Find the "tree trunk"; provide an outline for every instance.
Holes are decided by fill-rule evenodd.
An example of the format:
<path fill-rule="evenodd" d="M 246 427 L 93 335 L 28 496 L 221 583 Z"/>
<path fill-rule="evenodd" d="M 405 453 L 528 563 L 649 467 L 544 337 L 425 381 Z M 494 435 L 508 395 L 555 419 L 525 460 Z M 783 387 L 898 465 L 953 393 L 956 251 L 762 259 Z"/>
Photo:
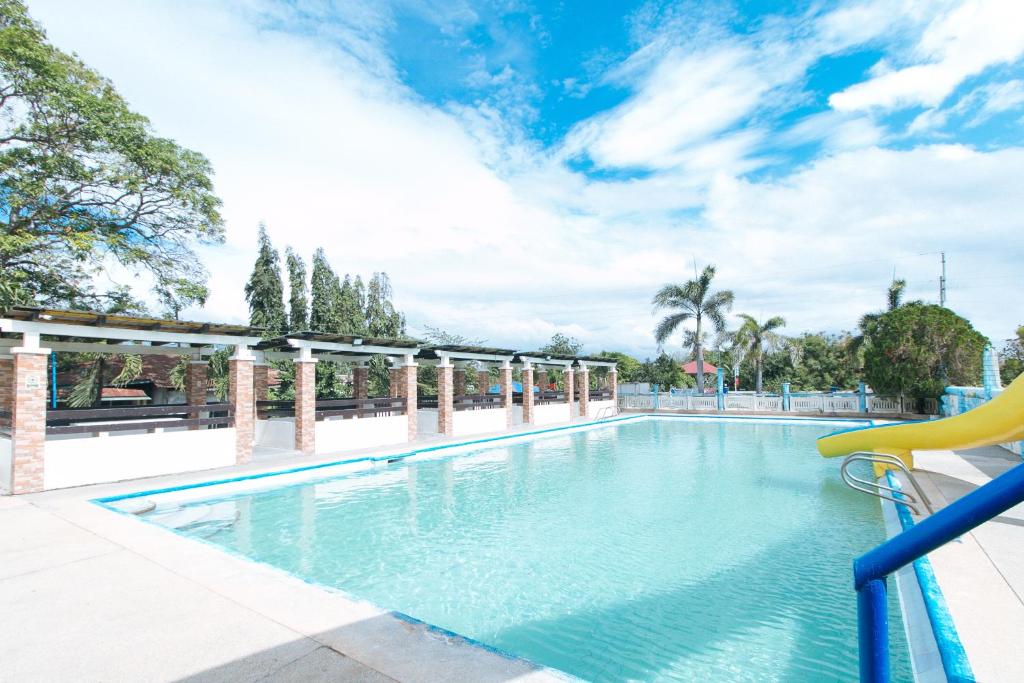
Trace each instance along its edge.
<path fill-rule="evenodd" d="M 758 355 L 756 363 L 756 393 L 760 394 L 762 391 L 763 365 L 763 355 Z"/>
<path fill-rule="evenodd" d="M 701 320 L 699 316 L 696 319 L 696 331 L 695 344 L 697 392 L 700 394 L 704 394 L 703 350 L 701 340 Z"/>

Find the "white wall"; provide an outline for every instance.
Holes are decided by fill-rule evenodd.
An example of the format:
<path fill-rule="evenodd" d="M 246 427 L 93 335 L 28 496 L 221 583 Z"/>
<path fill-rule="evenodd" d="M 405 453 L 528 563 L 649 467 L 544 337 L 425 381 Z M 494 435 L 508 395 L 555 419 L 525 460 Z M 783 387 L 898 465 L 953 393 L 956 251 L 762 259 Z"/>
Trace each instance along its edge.
<path fill-rule="evenodd" d="M 295 436 L 294 417 L 281 417 L 272 419 L 256 420 L 254 440 L 256 445 L 287 449 L 295 449 Z"/>
<path fill-rule="evenodd" d="M 52 489 L 215 468 L 235 464 L 235 428 L 188 430 L 142 434 L 117 435 L 49 440 L 45 442 L 44 489 Z"/>
<path fill-rule="evenodd" d="M 453 416 L 453 435 L 458 436 L 507 430 L 507 412 L 503 407 L 487 409 L 456 411 Z"/>
<path fill-rule="evenodd" d="M 330 453 L 393 444 L 408 442 L 408 418 L 405 414 L 396 416 L 337 419 L 328 419 L 315 423 L 316 454 Z"/>
<path fill-rule="evenodd" d="M 5 436 L 0 436 L 0 491 L 5 492 L 10 492 L 11 488 L 11 476 L 12 452 L 11 439 Z"/>
<path fill-rule="evenodd" d="M 437 409 L 417 409 L 417 433 L 422 435 L 438 433 L 438 413 Z"/>
<path fill-rule="evenodd" d="M 597 418 L 600 411 L 607 408 L 613 408 L 617 405 L 614 401 L 608 400 L 603 400 L 599 401 L 592 401 L 588 402 L 588 418 L 593 419 Z M 601 416 L 602 418 L 612 416 L 613 412 L 609 410 L 606 410 Z"/>
<path fill-rule="evenodd" d="M 553 404 L 537 405 L 534 406 L 534 425 L 538 426 L 557 423 L 565 423 L 571 420 L 569 403 L 551 403 Z"/>
<path fill-rule="evenodd" d="M 518 404 L 514 404 L 512 408 L 512 427 L 524 424 L 523 423 L 523 413 L 522 406 Z"/>

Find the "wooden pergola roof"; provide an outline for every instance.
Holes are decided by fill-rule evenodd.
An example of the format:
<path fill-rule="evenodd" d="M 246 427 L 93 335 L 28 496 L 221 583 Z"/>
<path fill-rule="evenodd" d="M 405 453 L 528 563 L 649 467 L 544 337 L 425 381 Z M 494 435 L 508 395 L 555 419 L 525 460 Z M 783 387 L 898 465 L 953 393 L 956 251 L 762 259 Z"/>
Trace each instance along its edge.
<path fill-rule="evenodd" d="M 296 348 L 295 342 L 307 342 L 315 351 L 318 346 L 326 347 L 333 345 L 343 345 L 355 347 L 363 346 L 368 347 L 385 347 L 405 353 L 419 349 L 423 343 L 418 340 L 407 338 L 382 338 L 360 335 L 316 332 L 312 331 L 305 331 L 291 333 L 264 340 L 254 347 L 258 350 L 279 350 Z"/>
<path fill-rule="evenodd" d="M 258 337 L 265 331 L 260 328 L 233 324 L 206 322 L 173 320 L 158 318 L 96 313 L 97 312 L 21 306 L 16 306 L 4 312 L 0 318 L 19 321 L 38 322 L 53 325 L 55 330 L 57 325 L 72 325 L 90 327 L 101 327 L 142 332 L 157 331 L 184 334 L 207 334 L 225 336 Z M 70 335 L 53 334 L 44 331 L 50 338 Z"/>

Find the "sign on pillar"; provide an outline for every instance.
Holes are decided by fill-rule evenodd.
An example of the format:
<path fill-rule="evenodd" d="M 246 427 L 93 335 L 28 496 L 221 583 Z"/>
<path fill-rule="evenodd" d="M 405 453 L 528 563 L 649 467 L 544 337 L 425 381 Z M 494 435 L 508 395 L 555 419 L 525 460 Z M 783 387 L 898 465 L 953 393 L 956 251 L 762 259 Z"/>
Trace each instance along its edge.
<path fill-rule="evenodd" d="M 12 348 L 11 373 L 12 378 L 10 404 L 11 435 L 10 490 L 15 494 L 43 491 L 45 486 L 44 471 L 47 387 L 46 376 L 50 349 L 40 348 L 38 335 L 24 334 L 23 346 Z"/>

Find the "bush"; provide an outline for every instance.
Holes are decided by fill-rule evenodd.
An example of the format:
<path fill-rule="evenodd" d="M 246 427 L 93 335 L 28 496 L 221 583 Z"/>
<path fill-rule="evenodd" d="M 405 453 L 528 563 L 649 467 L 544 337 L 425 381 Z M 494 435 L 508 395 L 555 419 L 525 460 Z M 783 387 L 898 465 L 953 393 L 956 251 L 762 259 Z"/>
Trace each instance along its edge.
<path fill-rule="evenodd" d="M 982 374 L 982 355 L 988 340 L 973 328 L 969 321 L 941 306 L 912 303 L 880 315 L 871 333 L 864 360 L 866 380 L 878 394 L 901 394 L 916 398 L 936 398 L 942 394 L 946 385 L 980 385 Z"/>

